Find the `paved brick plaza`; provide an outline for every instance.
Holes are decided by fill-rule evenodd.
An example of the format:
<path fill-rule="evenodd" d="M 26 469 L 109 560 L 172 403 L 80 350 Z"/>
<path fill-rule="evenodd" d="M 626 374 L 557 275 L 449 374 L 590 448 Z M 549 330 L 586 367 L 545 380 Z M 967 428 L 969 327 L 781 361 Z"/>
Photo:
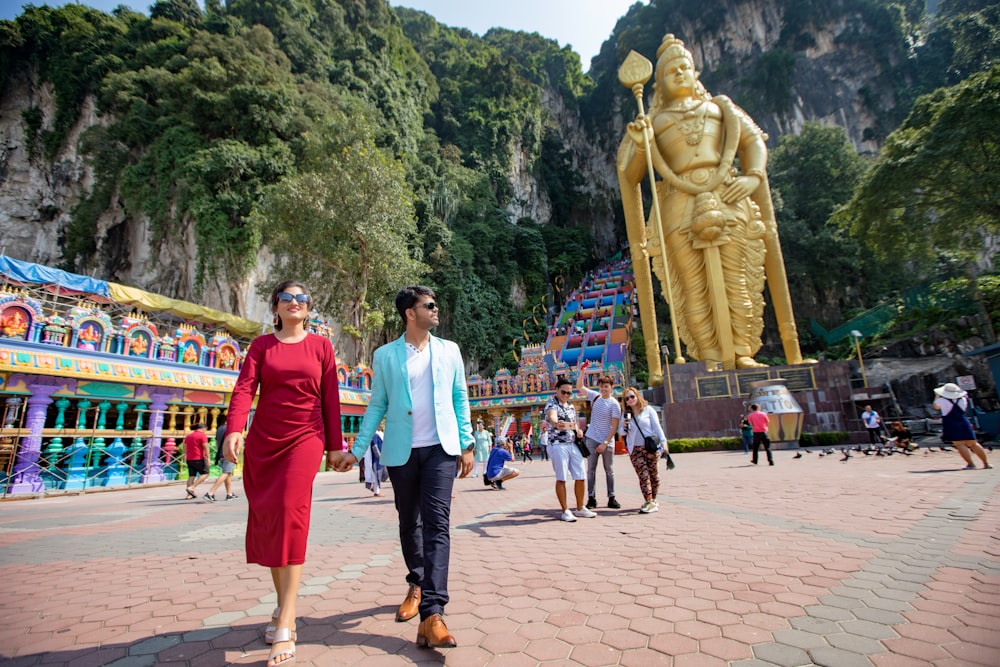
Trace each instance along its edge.
<path fill-rule="evenodd" d="M 776 466 L 751 466 L 743 453 L 719 452 L 677 456 L 678 469 L 666 474 L 659 514 L 640 515 L 636 480 L 626 457 L 616 457 L 618 496 L 624 508 L 573 524 L 557 522 L 550 464 L 536 461 L 503 493 L 486 489 L 478 478 L 458 481 L 454 504 L 451 591 L 447 620 L 460 648 L 438 651 L 415 648 L 416 621 L 394 623 L 394 611 L 406 590 L 391 495 L 372 499 L 354 474 L 322 474 L 317 478 L 310 551 L 299 606 L 298 665 L 739 665 L 1000 665 L 1000 469 L 964 471 L 958 454 L 937 452 L 887 458 L 807 455 L 797 460 L 784 451 L 776 453 Z M 267 569 L 243 563 L 244 499 L 227 502 L 182 501 L 183 487 L 176 486 L 2 503 L 0 507 L 0 665 L 188 665 L 263 664 L 268 653 L 260 633 L 274 604 Z"/>

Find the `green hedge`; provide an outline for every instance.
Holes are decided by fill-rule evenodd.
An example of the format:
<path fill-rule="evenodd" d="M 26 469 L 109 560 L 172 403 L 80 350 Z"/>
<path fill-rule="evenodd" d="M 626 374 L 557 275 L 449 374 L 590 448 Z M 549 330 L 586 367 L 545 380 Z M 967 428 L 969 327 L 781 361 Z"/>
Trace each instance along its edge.
<path fill-rule="evenodd" d="M 834 431 L 836 432 L 802 433 L 799 440 L 799 445 L 803 447 L 818 446 L 825 447 L 847 443 L 850 437 L 848 432 Z"/>
<path fill-rule="evenodd" d="M 671 439 L 669 442 L 669 449 L 671 453 L 679 453 L 697 451 L 724 450 L 729 450 L 742 449 L 742 440 L 738 437 L 724 437 L 722 438 L 705 438 Z"/>

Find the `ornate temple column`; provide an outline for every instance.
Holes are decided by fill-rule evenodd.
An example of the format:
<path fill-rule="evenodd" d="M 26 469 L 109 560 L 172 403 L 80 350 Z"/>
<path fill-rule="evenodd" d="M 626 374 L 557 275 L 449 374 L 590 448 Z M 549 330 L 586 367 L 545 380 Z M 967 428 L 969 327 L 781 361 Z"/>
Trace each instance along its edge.
<path fill-rule="evenodd" d="M 160 458 L 160 446 L 164 417 L 164 413 L 167 408 L 167 402 L 175 397 L 174 392 L 167 391 L 162 388 L 152 388 L 149 394 L 151 402 L 150 404 L 149 425 L 152 434 L 146 445 L 144 473 L 140 482 L 144 483 L 165 481 L 165 476 L 163 472 L 163 463 Z"/>
<path fill-rule="evenodd" d="M 24 425 L 29 431 L 29 435 L 21 439 L 12 473 L 8 494 L 13 495 L 43 492 L 44 486 L 38 461 L 41 455 L 42 432 L 48 407 L 53 401 L 51 395 L 63 387 L 65 382 L 55 378 L 31 376 L 26 378 L 31 395 L 27 399 L 27 404 Z"/>

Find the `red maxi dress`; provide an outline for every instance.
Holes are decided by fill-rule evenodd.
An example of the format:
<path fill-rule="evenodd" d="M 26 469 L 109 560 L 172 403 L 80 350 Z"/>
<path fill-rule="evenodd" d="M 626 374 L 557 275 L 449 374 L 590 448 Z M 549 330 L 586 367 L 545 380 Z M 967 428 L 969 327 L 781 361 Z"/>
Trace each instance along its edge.
<path fill-rule="evenodd" d="M 291 344 L 282 343 L 272 334 L 257 337 L 251 344 L 231 397 L 228 418 L 229 432 L 242 432 L 246 425 L 254 396 L 259 385 L 260 392 L 255 415 L 246 439 L 244 458 L 244 488 L 249 510 L 246 538 L 247 562 L 274 568 L 304 563 L 310 522 L 313 483 L 325 451 L 343 449 L 338 380 L 333 346 L 327 338 L 310 333 L 302 340 Z"/>

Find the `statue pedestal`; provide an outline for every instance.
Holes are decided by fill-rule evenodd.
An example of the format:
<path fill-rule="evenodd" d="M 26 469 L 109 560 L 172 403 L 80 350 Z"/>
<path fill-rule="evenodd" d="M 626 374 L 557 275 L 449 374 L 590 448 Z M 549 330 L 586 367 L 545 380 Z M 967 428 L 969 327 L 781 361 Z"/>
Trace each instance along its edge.
<path fill-rule="evenodd" d="M 652 389 L 651 404 L 662 406 L 668 439 L 740 437 L 740 419 L 748 410 L 753 384 L 775 380 L 786 386 L 802 410 L 802 432 L 849 431 L 847 409 L 851 408 L 850 365 L 846 360 L 799 365 L 737 370 L 710 370 L 703 361 L 669 365 L 669 372 L 673 398 L 671 403 L 666 378 L 663 386 Z M 789 449 L 798 447 L 797 437 L 784 441 L 772 439 L 772 449 Z"/>

